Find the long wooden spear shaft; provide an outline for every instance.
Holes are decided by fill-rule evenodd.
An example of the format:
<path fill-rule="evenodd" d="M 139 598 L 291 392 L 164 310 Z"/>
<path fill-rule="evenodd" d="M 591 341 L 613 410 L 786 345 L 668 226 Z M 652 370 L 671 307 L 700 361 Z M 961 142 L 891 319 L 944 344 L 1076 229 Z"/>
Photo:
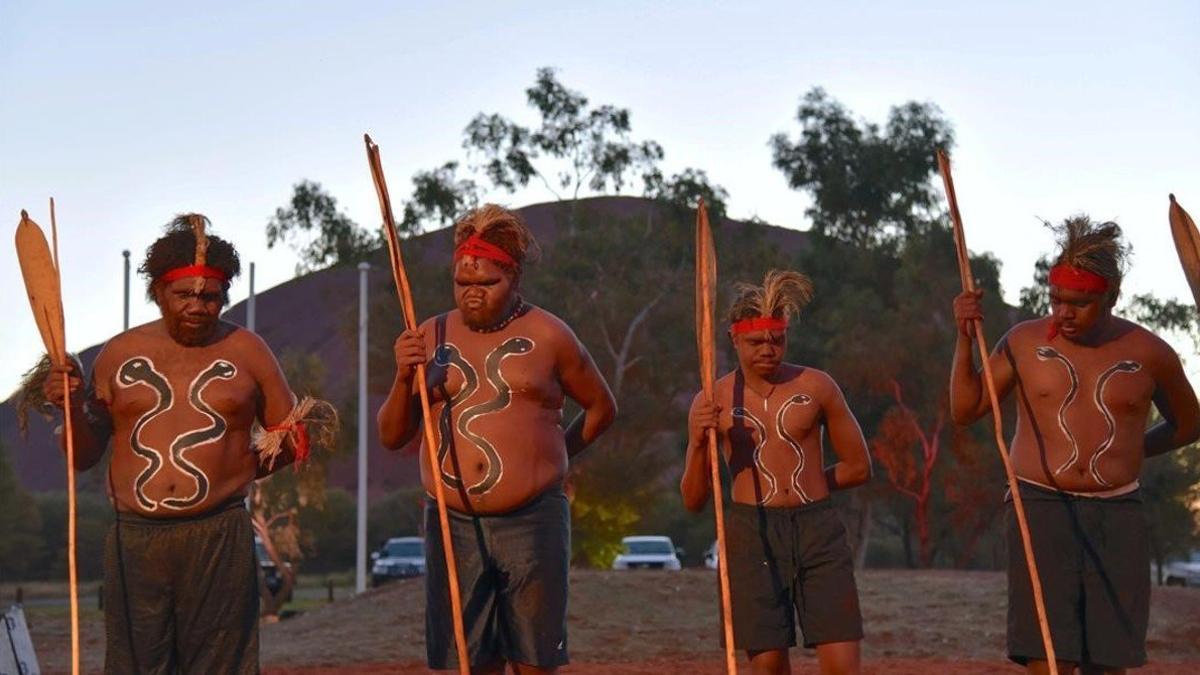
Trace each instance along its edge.
<path fill-rule="evenodd" d="M 715 375 L 714 315 L 716 276 L 716 258 L 706 206 L 701 198 L 698 208 L 696 226 L 696 283 L 697 337 L 703 394 L 706 402 L 713 402 Z M 723 504 L 724 498 L 720 479 L 718 446 L 715 428 L 707 430 L 707 451 L 714 505 L 718 553 L 718 568 L 727 673 L 737 674 L 732 627 L 732 613 Z"/>
<path fill-rule="evenodd" d="M 453 550 L 443 483 L 439 478 L 439 462 L 436 449 L 437 443 L 433 433 L 433 420 L 429 398 L 426 386 L 427 378 L 424 364 L 417 364 L 416 369 L 416 382 L 422 410 L 427 458 L 433 477 L 435 497 L 437 504 L 443 551 L 447 571 L 455 641 L 458 658 L 459 672 L 463 675 L 469 675 L 470 666 L 463 621 L 461 600 L 456 561 Z M 403 261 L 378 147 L 368 135 L 364 134 L 369 164 L 380 205 L 395 287 L 404 315 L 406 328 L 413 331 L 418 327 L 409 283 Z"/>
<path fill-rule="evenodd" d="M 995 439 L 1006 474 L 1021 537 L 1033 592 L 1038 621 L 1051 675 L 1058 675 L 1057 662 L 1048 623 L 1040 579 L 1019 487 L 1010 459 L 1008 447 L 1004 437 L 999 401 L 989 360 L 989 352 L 981 321 L 973 319 L 972 324 L 981 359 L 984 378 L 989 397 L 994 424 Z M 963 290 L 969 292 L 975 292 L 974 278 L 971 273 L 962 220 L 958 207 L 949 158 L 943 150 L 937 149 L 936 154 L 938 166 L 943 179 L 953 224 L 957 258 Z"/>
<path fill-rule="evenodd" d="M 19 264 L 34 317 L 51 362 L 58 367 L 68 362 L 65 346 L 65 326 L 61 293 L 61 278 L 58 260 L 56 219 L 53 197 L 50 201 L 53 245 L 52 252 L 41 229 L 23 210 L 15 239 Z M 68 497 L 68 568 L 70 601 L 72 674 L 77 675 L 80 671 L 80 655 L 76 531 L 76 490 L 74 468 L 73 422 L 71 412 L 69 373 L 64 372 L 62 378 L 64 397 L 64 431 L 66 454 Z"/>
<path fill-rule="evenodd" d="M 1170 194 L 1169 218 L 1174 242 L 1180 262 L 1192 292 L 1197 308 L 1200 309 L 1200 235 L 1194 222 L 1190 216 L 1176 200 L 1174 194 Z"/>

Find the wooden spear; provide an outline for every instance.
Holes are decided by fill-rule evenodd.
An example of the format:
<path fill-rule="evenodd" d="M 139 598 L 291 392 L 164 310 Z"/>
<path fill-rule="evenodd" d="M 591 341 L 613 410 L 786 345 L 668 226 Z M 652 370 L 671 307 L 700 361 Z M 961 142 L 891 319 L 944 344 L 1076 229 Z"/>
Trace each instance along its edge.
<path fill-rule="evenodd" d="M 433 431 L 433 419 L 426 384 L 426 373 L 424 363 L 416 366 L 416 382 L 422 410 L 425 442 L 438 511 L 443 551 L 447 570 L 455 640 L 460 675 L 469 675 L 470 666 L 462 614 L 462 607 L 456 561 L 453 550 L 443 484 L 439 477 L 439 461 L 437 457 L 437 443 Z M 364 137 L 369 164 L 380 205 L 395 288 L 402 308 L 407 330 L 414 330 L 418 328 L 409 282 L 404 265 L 378 146 L 367 133 Z"/>
<path fill-rule="evenodd" d="M 1169 220 L 1175 245 L 1180 262 L 1192 292 L 1197 308 L 1200 309 L 1200 235 L 1194 222 L 1190 216 L 1176 200 L 1174 195 L 1170 194 Z"/>
<path fill-rule="evenodd" d="M 49 358 L 54 365 L 61 366 L 68 362 L 65 346 L 65 326 L 61 292 L 61 280 L 57 246 L 57 234 L 54 199 L 50 198 L 50 209 L 54 247 L 52 252 L 40 227 L 22 210 L 15 238 L 18 259 L 31 308 Z M 64 396 L 64 431 L 66 454 L 68 498 L 68 569 L 70 605 L 72 674 L 77 675 L 80 671 L 79 608 L 78 601 L 76 509 L 77 505 L 74 464 L 73 422 L 71 412 L 69 373 L 64 372 L 62 376 Z"/>
<path fill-rule="evenodd" d="M 716 276 L 716 257 L 705 202 L 701 199 L 698 208 L 695 234 L 696 244 L 696 330 L 702 387 L 705 400 L 711 404 L 714 399 L 715 368 L 714 319 Z M 718 569 L 727 674 L 737 674 L 737 668 L 734 653 L 731 600 L 723 504 L 724 498 L 720 478 L 718 446 L 715 428 L 707 430 L 707 449 L 711 486 L 714 501 L 718 554 Z"/>
<path fill-rule="evenodd" d="M 981 359 L 984 378 L 989 397 L 994 423 L 995 439 L 1005 471 L 1021 537 L 1033 592 L 1042 639 L 1051 675 L 1058 675 L 1057 662 L 1047 619 L 1041 584 L 1018 483 L 1010 460 L 1008 447 L 1004 438 L 999 400 L 989 360 L 989 352 L 981 321 L 975 319 L 972 324 Z M 975 292 L 974 278 L 971 273 L 962 220 L 958 207 L 948 155 L 941 149 L 937 149 L 936 158 L 943 179 L 953 224 L 957 258 L 963 290 L 969 292 Z"/>

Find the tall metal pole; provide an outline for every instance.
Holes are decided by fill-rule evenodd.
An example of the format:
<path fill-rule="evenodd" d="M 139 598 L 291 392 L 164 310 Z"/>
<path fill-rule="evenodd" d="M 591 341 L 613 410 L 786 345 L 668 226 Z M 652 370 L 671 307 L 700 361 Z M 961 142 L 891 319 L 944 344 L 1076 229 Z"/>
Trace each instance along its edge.
<path fill-rule="evenodd" d="M 358 420 L 358 485 L 357 526 L 356 583 L 356 593 L 360 594 L 366 591 L 367 539 L 367 433 L 368 427 L 367 366 L 367 335 L 368 321 L 367 304 L 369 263 L 363 262 L 358 265 L 359 274 L 359 343 Z"/>
<path fill-rule="evenodd" d="M 123 305 L 124 309 L 123 316 L 123 330 L 128 330 L 130 323 L 130 251 L 128 249 L 121 251 L 124 258 L 124 286 Z"/>
<path fill-rule="evenodd" d="M 246 328 L 252 332 L 255 331 L 256 322 L 255 301 L 255 263 L 250 261 L 249 268 L 249 293 L 247 301 L 246 314 Z"/>

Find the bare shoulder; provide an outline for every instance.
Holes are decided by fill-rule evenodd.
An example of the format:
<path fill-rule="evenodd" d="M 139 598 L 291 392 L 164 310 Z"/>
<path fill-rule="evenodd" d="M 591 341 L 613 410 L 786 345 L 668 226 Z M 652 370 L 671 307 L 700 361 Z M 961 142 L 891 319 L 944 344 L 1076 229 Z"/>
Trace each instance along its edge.
<path fill-rule="evenodd" d="M 1118 319 L 1124 334 L 1119 338 L 1123 344 L 1123 348 L 1129 350 L 1131 357 L 1155 364 L 1161 367 L 1173 366 L 1180 361 L 1178 354 L 1168 342 L 1140 324 L 1124 319 Z"/>
<path fill-rule="evenodd" d="M 140 325 L 126 330 L 112 337 L 104 344 L 96 358 L 94 365 L 94 371 L 98 377 L 111 375 L 121 363 L 130 358 L 144 353 L 153 347 L 158 338 L 158 334 L 162 331 L 161 322 L 157 320 L 149 323 Z"/>
<path fill-rule="evenodd" d="M 578 348 L 582 346 L 575 333 L 563 320 L 548 311 L 531 304 L 531 310 L 520 320 L 524 323 L 522 330 L 531 334 L 531 336 L 556 348 Z"/>
<path fill-rule="evenodd" d="M 997 347 L 1006 343 L 1011 347 L 1016 348 L 1027 346 L 1036 343 L 1044 343 L 1050 329 L 1051 320 L 1048 316 L 1034 319 L 1022 321 L 1011 327 L 997 342 Z"/>
<path fill-rule="evenodd" d="M 820 401 L 828 401 L 832 398 L 841 396 L 841 389 L 832 376 L 823 370 L 808 366 L 788 365 L 798 371 L 793 380 L 793 387 L 814 393 Z"/>

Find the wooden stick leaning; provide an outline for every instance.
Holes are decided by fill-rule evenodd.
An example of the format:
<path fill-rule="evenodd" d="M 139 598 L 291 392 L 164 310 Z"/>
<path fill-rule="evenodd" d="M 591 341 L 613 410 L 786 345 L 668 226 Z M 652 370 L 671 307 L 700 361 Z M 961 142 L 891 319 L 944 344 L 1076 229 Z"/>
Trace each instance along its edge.
<path fill-rule="evenodd" d="M 698 207 L 695 236 L 696 242 L 696 323 L 702 387 L 705 400 L 710 403 L 714 400 L 715 372 L 714 315 L 716 276 L 716 257 L 706 207 L 702 199 Z M 720 478 L 718 445 L 715 428 L 707 430 L 707 451 L 714 504 L 718 554 L 718 569 L 727 674 L 737 674 L 732 627 L 732 613 L 724 516 L 724 498 Z"/>
<path fill-rule="evenodd" d="M 431 407 L 426 386 L 426 373 L 424 364 L 417 364 L 416 369 L 416 380 L 423 416 L 423 425 L 428 460 L 434 476 L 435 498 L 437 505 L 444 557 L 446 563 L 454 630 L 454 634 L 460 674 L 467 675 L 471 672 L 464 627 L 456 561 L 453 550 L 443 484 L 436 476 L 439 464 L 433 432 Z M 368 159 L 381 210 L 394 283 L 404 316 L 406 328 L 415 331 L 418 326 L 413 305 L 411 290 L 402 257 L 378 147 L 368 135 L 364 134 Z"/>
<path fill-rule="evenodd" d="M 1169 218 L 1174 242 L 1182 267 L 1192 292 L 1196 306 L 1200 310 L 1200 233 L 1191 217 L 1176 200 L 1174 194 L 1170 194 Z"/>
<path fill-rule="evenodd" d="M 65 365 L 68 359 L 65 347 L 65 326 L 61 293 L 61 281 L 57 249 L 57 233 L 54 202 L 51 197 L 50 207 L 54 247 L 52 252 L 40 227 L 22 210 L 15 238 L 18 259 L 33 314 L 49 358 L 54 365 Z M 74 466 L 73 421 L 71 414 L 69 375 L 63 372 L 64 402 L 64 432 L 66 454 L 68 499 L 68 567 L 70 603 L 72 674 L 77 675 L 80 671 L 79 609 L 78 600 L 76 509 L 77 505 Z"/>
<path fill-rule="evenodd" d="M 989 352 L 981 321 L 975 319 L 972 324 L 982 363 L 982 369 L 989 397 L 994 423 L 995 438 L 1005 471 L 1024 550 L 1025 558 L 1031 582 L 1039 625 L 1051 675 L 1058 675 L 1057 662 L 1048 623 L 1042 589 L 1019 487 L 1010 459 L 1008 447 L 1004 437 L 999 401 L 989 360 Z M 974 278 L 971 273 L 962 220 L 958 207 L 948 155 L 939 148 L 936 152 L 938 166 L 943 179 L 953 225 L 957 259 L 963 290 L 969 292 L 975 292 Z"/>

